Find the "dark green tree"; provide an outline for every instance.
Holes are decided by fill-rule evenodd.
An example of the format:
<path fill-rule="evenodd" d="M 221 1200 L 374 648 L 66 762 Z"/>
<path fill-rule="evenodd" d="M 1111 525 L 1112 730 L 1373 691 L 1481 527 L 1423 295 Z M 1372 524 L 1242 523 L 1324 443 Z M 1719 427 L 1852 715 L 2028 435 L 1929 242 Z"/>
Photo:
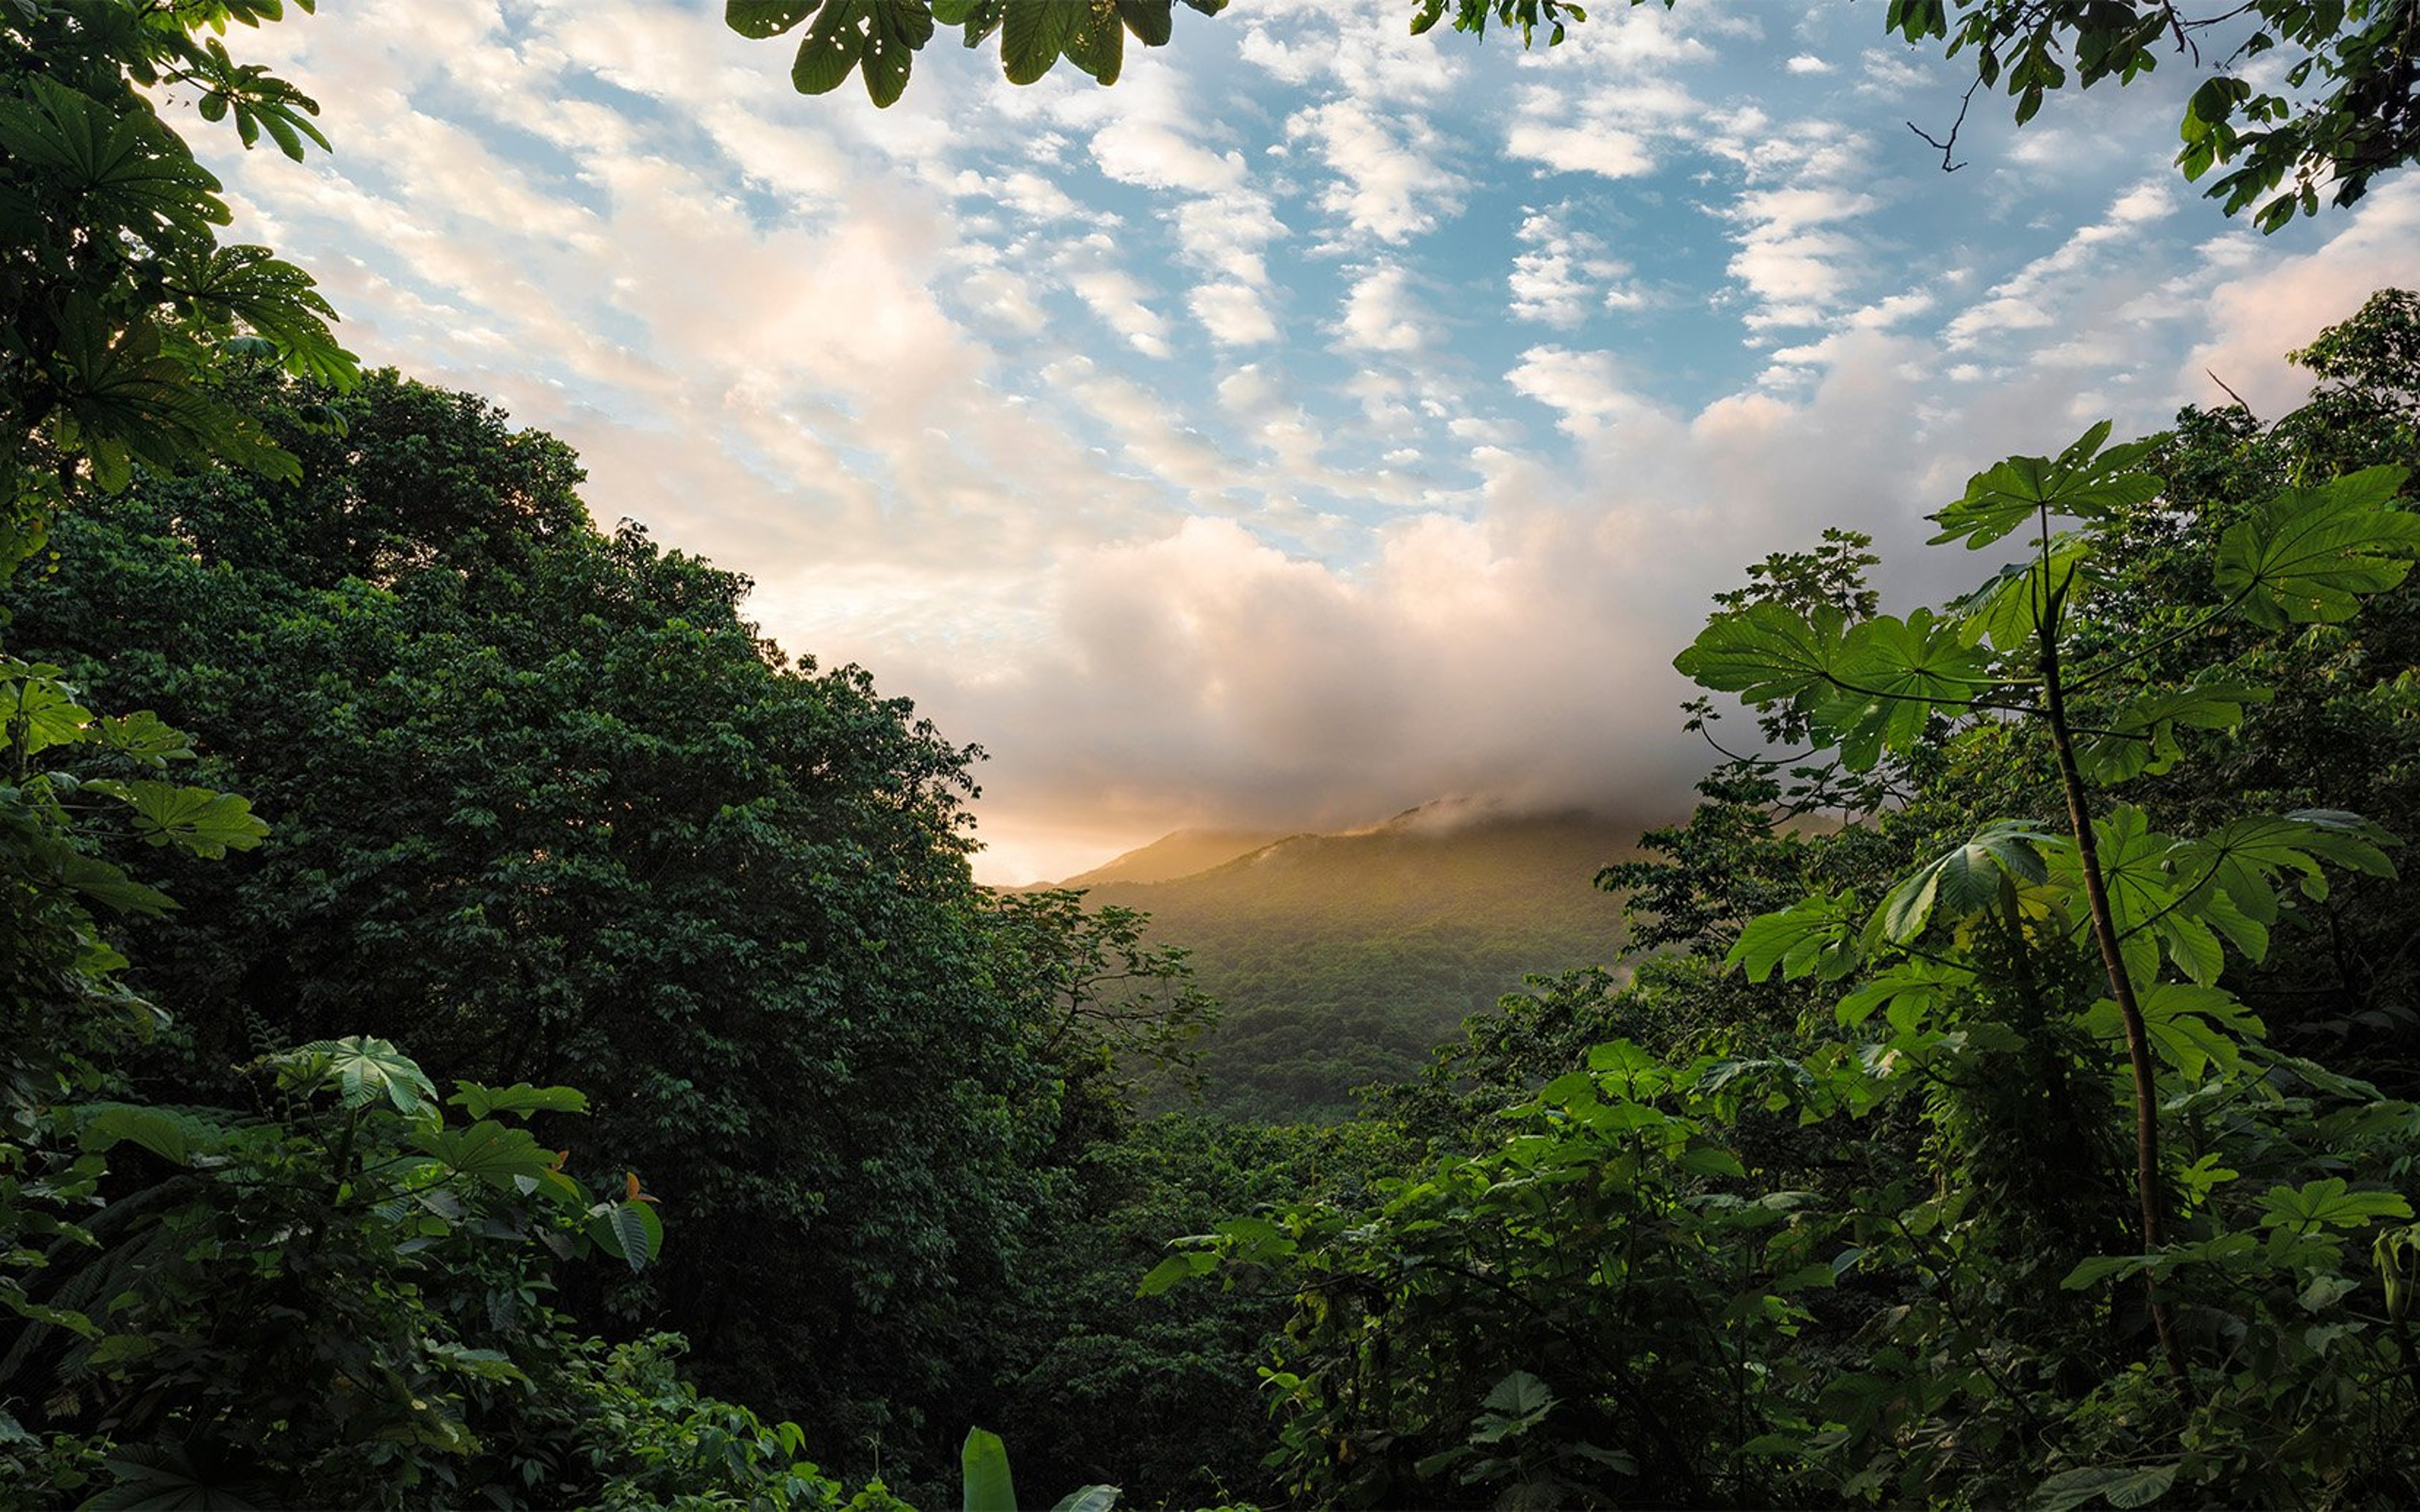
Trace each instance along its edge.
<path fill-rule="evenodd" d="M 152 479 L 65 522 L 58 575 L 19 595 L 19 628 L 92 687 L 188 723 L 208 753 L 202 770 L 243 782 L 279 836 L 256 860 L 173 876 L 187 907 L 134 940 L 147 988 L 177 1005 L 198 1068 L 247 1059 L 261 1033 L 287 1041 L 364 1030 L 417 1046 L 435 1076 L 582 1081 L 593 1096 L 588 1150 L 645 1174 L 683 1242 L 639 1293 L 615 1300 L 689 1333 L 710 1381 L 825 1424 L 831 1443 L 885 1431 L 896 1453 L 912 1453 L 920 1411 L 941 1408 L 988 1348 L 979 1320 L 1061 1179 L 1048 1162 L 1066 1079 L 1038 1027 L 1055 1008 L 1006 989 L 995 916 L 969 881 L 961 809 L 970 760 L 856 670 L 789 666 L 738 614 L 746 580 L 587 521 L 570 453 L 471 400 L 380 376 L 344 397 L 260 386 L 252 402 L 301 465 L 291 484 L 216 471 Z M 297 403 L 330 405 L 342 432 L 294 422 Z M 964 1427 L 934 1423 L 937 1446 Z"/>

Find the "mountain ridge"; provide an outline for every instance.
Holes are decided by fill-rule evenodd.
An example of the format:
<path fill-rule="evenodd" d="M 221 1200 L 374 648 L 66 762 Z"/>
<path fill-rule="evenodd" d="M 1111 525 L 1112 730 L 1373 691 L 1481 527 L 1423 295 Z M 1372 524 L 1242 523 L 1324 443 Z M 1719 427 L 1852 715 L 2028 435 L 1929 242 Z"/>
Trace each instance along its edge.
<path fill-rule="evenodd" d="M 1534 813 L 1446 799 L 1352 831 L 1285 835 L 1192 872 L 1140 881 L 1156 861 L 1211 853 L 1197 842 L 1152 852 L 1190 833 L 1250 840 L 1253 831 L 1177 832 L 1061 885 L 1085 887 L 1090 904 L 1125 906 L 1150 915 L 1153 944 L 1189 951 L 1199 985 L 1222 1001 L 1224 1019 L 1201 1043 L 1209 1105 L 1231 1116 L 1282 1120 L 1341 1117 L 1352 1111 L 1352 1088 L 1412 1075 L 1464 1017 L 1519 987 L 1526 976 L 1612 962 L 1624 941 L 1621 900 L 1591 886 L 1601 866 L 1636 855 L 1639 824 L 1573 808 Z"/>

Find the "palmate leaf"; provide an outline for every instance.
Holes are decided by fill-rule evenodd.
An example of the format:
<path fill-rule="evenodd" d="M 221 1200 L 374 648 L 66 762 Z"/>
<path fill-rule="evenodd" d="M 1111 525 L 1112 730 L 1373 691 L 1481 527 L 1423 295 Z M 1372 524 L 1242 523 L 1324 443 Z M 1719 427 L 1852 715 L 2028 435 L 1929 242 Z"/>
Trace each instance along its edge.
<path fill-rule="evenodd" d="M 2069 1512 L 2099 1500 L 2115 1508 L 2131 1509 L 2150 1505 L 2171 1488 L 2180 1467 L 2174 1463 L 2149 1467 L 2092 1467 L 2063 1472 L 2045 1480 L 2026 1504 L 2030 1512 Z"/>
<path fill-rule="evenodd" d="M 1841 652 L 1846 617 L 1831 606 L 1822 606 L 1811 619 L 1780 603 L 1766 601 L 1713 616 L 1694 642 L 1673 660 L 1676 669 L 1708 689 L 1735 693 L 1748 704 L 1792 702 L 1832 691 L 1831 665 Z"/>
<path fill-rule="evenodd" d="M 104 1151 L 122 1142 L 132 1142 L 178 1165 L 191 1165 L 195 1155 L 217 1149 L 224 1136 L 222 1129 L 194 1115 L 158 1106 L 122 1103 L 92 1103 L 80 1108 L 79 1145 L 87 1151 Z"/>
<path fill-rule="evenodd" d="M 760 39 L 786 33 L 816 9 L 823 0 L 725 0 L 725 25 L 741 36 Z"/>
<path fill-rule="evenodd" d="M 485 1119 L 463 1129 L 431 1128 L 417 1132 L 412 1142 L 452 1174 L 471 1177 L 502 1188 L 516 1188 L 516 1177 L 535 1183 L 555 1168 L 560 1159 L 556 1152 L 542 1146 L 527 1131 Z"/>
<path fill-rule="evenodd" d="M 1126 29 L 1148 48 L 1168 45 L 1172 34 L 1172 0 L 1116 0 L 1116 9 Z"/>
<path fill-rule="evenodd" d="M 2341 621 L 2355 613 L 2361 597 L 2398 585 L 2420 552 L 2420 516 L 2386 507 L 2407 476 L 2400 467 L 2376 467 L 2340 477 L 2319 488 L 2289 490 L 2262 505 L 2221 535 L 2214 574 L 2217 589 L 2237 599 L 2247 617 L 2272 629 L 2297 623 Z"/>
<path fill-rule="evenodd" d="M 2176 733 L 2180 727 L 2225 731 L 2242 723 L 2244 704 L 2269 702 L 2272 690 L 2245 684 L 2211 683 L 2180 689 L 2156 690 L 2139 694 L 2109 715 L 2102 729 L 2078 736 L 2076 753 L 2085 776 L 2099 783 L 2116 783 L 2141 775 L 2164 773 L 2184 752 Z"/>
<path fill-rule="evenodd" d="M 373 1037 L 352 1036 L 338 1040 L 314 1041 L 271 1058 L 286 1073 L 289 1086 L 305 1088 L 334 1080 L 345 1106 L 362 1107 L 384 1096 L 397 1111 L 409 1115 L 436 1106 L 436 1089 L 414 1061 L 391 1042 Z"/>
<path fill-rule="evenodd" d="M 146 767 L 162 770 L 169 761 L 194 759 L 191 737 L 164 722 L 151 710 L 101 718 L 90 731 L 101 745 Z"/>
<path fill-rule="evenodd" d="M 0 750 L 14 745 L 18 754 L 31 757 L 54 747 L 84 741 L 94 716 L 75 701 L 70 687 L 54 680 L 60 668 L 0 661 Z"/>
<path fill-rule="evenodd" d="M 62 396 L 56 439 L 63 449 L 90 455 L 96 482 L 107 492 L 120 492 L 131 479 L 131 462 L 137 459 L 162 468 L 211 457 L 285 481 L 300 480 L 300 462 L 268 439 L 247 416 L 207 396 L 194 372 L 209 355 L 190 340 L 141 320 L 119 331 L 93 301 L 79 295 L 70 301 L 57 354 L 74 370 Z"/>
<path fill-rule="evenodd" d="M 2187 1078 L 2197 1082 L 2211 1065 L 2231 1074 L 2241 1067 L 2241 1042 L 2258 1040 L 2265 1036 L 2265 1025 L 2226 991 L 2211 985 L 2164 981 L 2141 995 L 2138 1006 L 2150 1044 L 2160 1057 Z M 2102 998 L 2084 1014 L 2086 1029 L 2111 1043 L 2122 1045 L 2125 1036 L 2122 1015 L 2115 1000 Z"/>
<path fill-rule="evenodd" d="M 500 1112 L 524 1116 L 538 1112 L 586 1113 L 587 1105 L 585 1095 L 576 1088 L 558 1086 L 540 1088 L 522 1082 L 504 1088 L 494 1088 L 458 1079 L 456 1094 L 446 1100 L 449 1104 L 462 1108 L 473 1119 L 486 1119 Z"/>
<path fill-rule="evenodd" d="M 2385 850 L 2396 841 L 2370 821 L 2342 810 L 2304 810 L 2279 816 L 2259 816 L 2237 821 L 2205 836 L 2178 844 L 2172 858 L 2174 874 L 2197 894 L 2214 894 L 2202 907 L 2213 923 L 2226 929 L 2233 914 L 2258 927 L 2275 923 L 2280 914 L 2278 888 L 2282 873 L 2295 873 L 2301 892 L 2315 901 L 2324 901 L 2330 889 L 2325 865 L 2391 879 L 2397 872 Z"/>
<path fill-rule="evenodd" d="M 1113 85 L 1121 74 L 1125 30 L 1114 8 L 1086 7 L 1086 13 L 1066 42 L 1065 54 L 1077 67 L 1103 85 Z"/>
<path fill-rule="evenodd" d="M 836 89 L 857 67 L 864 52 L 866 37 L 864 22 L 876 0 L 829 0 L 815 14 L 802 39 L 793 62 L 792 80 L 795 88 L 802 94 L 818 95 Z"/>
<path fill-rule="evenodd" d="M 2024 821 L 1997 821 L 1978 831 L 1972 839 L 1940 856 L 1900 883 L 1884 902 L 1876 918 L 1885 939 L 1903 945 L 1918 939 L 1935 915 L 1954 922 L 1998 903 L 2003 887 L 2042 883 L 2050 875 L 2043 851 L 2066 844 L 2063 837 Z"/>
<path fill-rule="evenodd" d="M 1963 640 L 1959 624 L 1920 608 L 1903 621 L 1882 615 L 1859 623 L 1848 630 L 1826 675 L 1833 690 L 1816 705 L 1816 730 L 1838 740 L 1842 764 L 1852 771 L 1870 771 L 1885 750 L 1903 753 L 1915 748 L 1931 716 L 1969 713 L 1972 702 L 1989 684 L 1990 655 Z"/>
<path fill-rule="evenodd" d="M 1948 963 L 1913 960 L 1901 962 L 1837 1003 L 1836 1019 L 1843 1027 L 1856 1027 L 1881 1009 L 1893 1030 L 1904 1034 L 1918 1029 L 1935 1006 L 1947 995 L 1972 986 L 1976 979 L 1973 972 Z"/>
<path fill-rule="evenodd" d="M 2039 512 L 2073 519 L 2099 517 L 2157 497 L 2164 484 L 2154 475 L 2133 471 L 2133 465 L 2155 449 L 2156 440 L 2137 440 L 2102 451 L 2112 427 L 2106 420 L 2095 425 L 2055 458 L 2013 456 L 1971 478 L 1965 495 L 1931 517 L 1943 527 L 1931 545 L 1963 539 L 1971 549 L 1992 545 L 2036 517 Z"/>
<path fill-rule="evenodd" d="M 144 780 L 98 779 L 85 784 L 85 790 L 116 797 L 133 809 L 132 827 L 137 837 L 155 846 L 172 846 L 205 858 L 221 858 L 230 850 L 255 849 L 269 831 L 269 825 L 253 814 L 248 800 L 239 795 L 203 788 Z"/>
<path fill-rule="evenodd" d="M 1744 966 L 1751 981 L 1762 981 L 1778 966 L 1785 980 L 1799 980 L 1813 974 L 1823 980 L 1838 980 L 1858 964 L 1854 894 L 1816 893 L 1786 910 L 1759 917 L 1745 923 L 1724 964 Z"/>
<path fill-rule="evenodd" d="M 2294 1188 L 2278 1184 L 2259 1198 L 2262 1227 L 2362 1227 L 2380 1218 L 2412 1218 L 2411 1204 L 2397 1193 L 2378 1191 L 2350 1191 L 2343 1178 L 2327 1178 Z"/>
<path fill-rule="evenodd" d="M 78 224 L 130 232 L 161 252 L 190 240 L 208 240 L 232 215 L 217 196 L 221 183 L 198 164 L 178 139 L 147 112 L 120 113 L 39 74 L 26 79 L 24 98 L 0 100 L 0 144 L 13 160 L 52 172 L 78 198 Z"/>
<path fill-rule="evenodd" d="M 59 882 L 86 898 L 123 912 L 151 916 L 163 914 L 179 906 L 167 894 L 134 880 L 118 867 L 95 857 L 85 856 L 62 844 L 54 855 Z"/>
<path fill-rule="evenodd" d="M 2036 642 L 2051 593 L 2063 591 L 2071 601 L 2100 580 L 2089 568 L 2095 555 L 2089 544 L 2071 534 L 2054 538 L 2047 561 L 2039 556 L 2025 563 L 2009 564 L 1955 605 L 1952 611 L 1960 616 L 1962 640 L 1969 646 L 1987 642 L 2005 655 L 2029 648 Z"/>
<path fill-rule="evenodd" d="M 2142 810 L 2123 804 L 2094 825 L 2098 856 L 2125 968 L 2138 990 L 2147 990 L 2157 976 L 2163 952 L 2195 983 L 2215 982 L 2225 963 L 2219 939 L 2202 915 L 2195 878 L 2176 865 L 2180 843 L 2168 836 L 2150 832 Z M 2074 854 L 2071 847 L 2055 856 L 2055 880 L 2074 893 L 2084 890 Z"/>
<path fill-rule="evenodd" d="M 929 9 L 916 4 L 885 4 L 873 7 L 872 23 L 860 68 L 870 98 L 878 108 L 887 108 L 901 96 L 911 71 L 913 54 L 929 40 L 934 31 L 934 19 Z"/>
<path fill-rule="evenodd" d="M 358 378 L 358 361 L 336 342 L 329 324 L 336 316 L 305 271 L 256 245 L 197 249 L 163 260 L 163 275 L 168 293 L 196 306 L 216 322 L 237 321 L 276 346 L 282 364 L 296 374 L 349 388 Z"/>

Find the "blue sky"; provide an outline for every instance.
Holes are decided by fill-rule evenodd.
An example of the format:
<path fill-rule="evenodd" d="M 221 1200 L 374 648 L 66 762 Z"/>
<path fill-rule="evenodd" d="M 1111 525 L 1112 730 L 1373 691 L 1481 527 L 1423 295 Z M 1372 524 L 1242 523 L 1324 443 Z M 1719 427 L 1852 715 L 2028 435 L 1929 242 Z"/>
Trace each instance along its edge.
<path fill-rule="evenodd" d="M 1063 875 L 1183 824 L 1345 827 L 1439 796 L 1676 813 L 1702 750 L 1678 733 L 1670 659 L 1745 563 L 1848 523 L 1876 535 L 1897 594 L 1946 593 L 1974 568 L 1921 548 L 1924 515 L 2002 454 L 2055 449 L 2103 415 L 2138 433 L 2218 394 L 2210 368 L 2272 416 L 2300 393 L 2279 356 L 2384 284 L 2420 278 L 2420 189 L 2386 178 L 2363 206 L 2265 238 L 2224 218 L 2168 166 L 2191 65 L 2054 101 L 2023 131 L 1979 96 L 1950 175 L 1904 122 L 1945 131 L 1965 83 L 1955 66 L 1885 38 L 1880 4 L 1606 6 L 1554 51 L 1407 31 L 1404 0 L 1243 0 L 1215 20 L 1180 8 L 1171 48 L 1129 52 L 1125 80 L 1105 91 L 1067 69 L 1022 90 L 945 36 L 921 55 L 904 102 L 876 113 L 857 87 L 812 100 L 788 90 L 788 45 L 730 36 L 715 5 L 659 0 L 356 0 L 241 39 L 321 100 L 336 152 L 301 166 L 194 131 L 239 203 L 238 227 L 315 270 L 365 358 L 487 395 L 584 454 L 591 507 L 756 579 L 752 612 L 790 651 L 859 663 L 991 757 L 980 813 L 989 880 Z"/>

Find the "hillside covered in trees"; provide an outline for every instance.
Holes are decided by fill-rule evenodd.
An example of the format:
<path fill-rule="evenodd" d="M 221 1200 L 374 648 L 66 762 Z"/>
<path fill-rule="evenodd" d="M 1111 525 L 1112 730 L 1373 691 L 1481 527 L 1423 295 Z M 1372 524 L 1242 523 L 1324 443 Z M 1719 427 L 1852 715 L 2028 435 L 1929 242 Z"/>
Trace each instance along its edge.
<path fill-rule="evenodd" d="M 29 1506 L 1064 1506 L 2400 1505 L 2420 1502 L 2420 294 L 2385 289 L 2295 356 L 2309 402 L 2264 424 L 2239 405 L 2133 440 L 2102 424 L 2055 452 L 1980 467 L 1931 517 L 1972 590 L 1935 605 L 1884 605 L 1863 535 L 1776 542 L 1675 663 L 1707 694 L 1685 717 L 1729 752 L 1683 822 L 1628 838 L 1589 835 L 1595 892 L 1523 948 L 1556 956 L 1405 1065 L 1427 1015 L 1459 1012 L 1503 967 L 1450 928 L 1481 893 L 1535 886 L 1517 822 L 1483 825 L 1446 882 L 1419 826 L 1278 844 L 1186 880 L 1001 893 L 972 880 L 968 812 L 978 758 L 854 668 L 771 645 L 746 616 L 747 581 L 629 527 L 604 528 L 582 501 L 579 459 L 490 405 L 390 370 L 365 375 L 301 271 L 258 248 L 221 245 L 220 192 L 144 92 L 167 81 L 300 156 L 311 103 L 201 34 L 276 18 L 275 0 L 35 0 L 0 9 L 0 1502 Z M 1267 1067 L 1334 1041 L 1317 1122 L 1241 1102 L 1203 1108 L 1180 1094 L 1215 1063 L 1215 962 L 1239 999 L 1308 961 L 1316 999 Z M 2408 152 L 2408 118 L 2357 131 L 2388 11 L 2349 10 L 2359 55 L 2326 51 L 2328 79 L 2367 90 L 2209 151 L 2251 206 L 2302 163 L 2339 163 L 2356 193 Z M 800 87 L 898 94 L 912 38 L 883 29 L 923 9 L 734 4 L 732 19 L 766 35 L 815 16 Z M 959 8 L 1027 76 L 1064 54 L 1106 81 L 1123 24 L 1166 40 L 1166 7 L 1103 11 L 1080 27 L 1011 1 Z M 2205 136 L 2282 120 L 2248 89 L 2195 104 Z M 1354 955 L 1306 925 L 1312 893 L 1353 890 Z M 2000 45 L 2035 12 L 1985 7 L 1961 41 Z M 2147 37 L 2097 48 L 2086 77 L 2130 69 Z M 1895 8 L 1911 38 L 1949 29 L 1941 7 Z M 1570 8 L 1457 8 L 1472 28 Z"/>
<path fill-rule="evenodd" d="M 1196 1046 L 1197 1089 L 1207 1111 L 1266 1121 L 1339 1119 L 1353 1112 L 1357 1088 L 1404 1081 L 1420 1070 L 1434 1045 L 1531 974 L 1562 972 L 1613 961 L 1621 941 L 1620 903 L 1589 887 L 1602 866 L 1633 851 L 1637 826 L 1584 813 L 1511 814 L 1441 801 L 1357 832 L 1272 838 L 1182 875 L 1126 881 L 1113 865 L 1099 879 L 1071 879 L 1094 907 L 1123 907 L 1148 916 L 1153 942 L 1185 951 L 1197 986 L 1222 1009 Z"/>

